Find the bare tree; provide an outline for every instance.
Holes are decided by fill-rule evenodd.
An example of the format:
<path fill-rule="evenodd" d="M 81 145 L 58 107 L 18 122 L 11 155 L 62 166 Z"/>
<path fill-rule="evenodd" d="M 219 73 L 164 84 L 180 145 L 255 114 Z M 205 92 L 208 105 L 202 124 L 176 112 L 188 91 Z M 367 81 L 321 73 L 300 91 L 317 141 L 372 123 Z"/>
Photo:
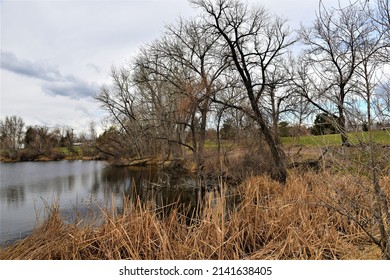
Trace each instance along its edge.
<path fill-rule="evenodd" d="M 119 153 L 125 157 L 127 156 L 132 157 L 136 156 L 140 158 L 143 156 L 142 146 L 147 143 L 143 142 L 146 131 L 147 131 L 140 119 L 139 108 L 141 103 L 137 103 L 137 95 L 132 86 L 133 84 L 131 77 L 132 73 L 130 70 L 123 68 L 118 69 L 113 67 L 111 71 L 112 84 L 108 86 L 103 86 L 96 98 L 104 109 L 108 111 L 109 115 L 112 119 L 112 123 L 118 128 L 116 135 L 122 134 L 125 136 L 120 139 L 126 139 L 126 141 L 120 145 L 122 153 Z"/>
<path fill-rule="evenodd" d="M 374 21 L 376 23 L 377 29 L 378 32 L 383 34 L 387 39 L 388 40 L 390 40 L 390 1 L 388 0 L 377 0 L 372 3 L 371 4 L 369 0 L 361 0 L 361 3 L 363 8 L 369 15 Z"/>
<path fill-rule="evenodd" d="M 267 76 L 267 72 L 272 70 L 272 63 L 285 52 L 287 47 L 292 44 L 292 41 L 288 40 L 289 32 L 284 20 L 276 17 L 271 18 L 263 8 L 253 8 L 239 1 L 221 0 L 216 1 L 202 0 L 193 0 L 189 1 L 202 9 L 205 22 L 216 31 L 220 35 L 224 44 L 228 46 L 228 53 L 227 58 L 231 60 L 234 68 L 240 78 L 242 84 L 246 91 L 246 97 L 250 105 L 250 111 L 246 111 L 257 123 L 268 145 L 274 166 L 272 173 L 272 178 L 281 182 L 285 182 L 287 177 L 286 167 L 284 161 L 284 153 L 280 146 L 278 138 L 272 132 L 264 114 L 261 109 L 260 99 L 264 94 L 268 85 Z"/>
<path fill-rule="evenodd" d="M 335 158 L 334 164 L 340 164 L 344 166 L 348 160 L 348 168 L 352 168 L 356 178 L 353 185 L 355 193 L 364 193 L 365 198 L 369 197 L 369 204 L 357 196 L 350 198 L 341 189 L 334 190 L 339 194 L 339 198 L 335 201 L 331 197 L 326 205 L 356 223 L 382 251 L 386 259 L 390 259 L 390 222 L 389 199 L 384 186 L 380 184 L 388 176 L 385 170 L 389 160 L 389 155 L 381 146 L 376 144 L 373 135 L 373 121 L 374 117 L 372 102 L 378 92 L 384 92 L 381 83 L 383 79 L 383 67 L 388 59 L 387 55 L 389 46 L 389 41 L 378 26 L 378 20 L 371 16 L 375 13 L 366 6 L 362 7 L 356 1 L 345 8 L 338 8 L 327 11 L 320 2 L 320 12 L 315 26 L 310 30 L 303 30 L 303 38 L 311 47 L 300 64 L 296 69 L 296 86 L 312 104 L 325 113 L 332 113 L 332 107 L 336 107 L 339 116 L 345 114 L 352 118 L 357 118 L 361 124 L 366 121 L 369 139 L 359 139 L 360 145 L 356 145 L 350 153 L 334 154 Z M 343 144 L 348 144 L 348 139 L 343 136 L 346 127 L 338 120 L 338 127 L 341 131 Z M 326 102 L 330 103 L 334 106 L 326 107 Z M 359 160 L 355 159 L 359 153 Z"/>
<path fill-rule="evenodd" d="M 221 52 L 221 47 L 217 50 L 215 46 L 218 40 L 218 35 L 201 22 L 193 20 L 189 21 L 180 20 L 177 25 L 173 25 L 169 27 L 164 37 L 154 43 L 148 48 L 142 50 L 142 55 L 136 59 L 138 74 L 136 80 L 139 85 L 146 85 L 148 92 L 145 97 L 156 95 L 155 101 L 168 100 L 175 105 L 172 112 L 166 120 L 167 123 L 173 123 L 183 132 L 186 128 L 190 129 L 192 144 L 191 148 L 186 144 L 184 138 L 177 142 L 191 149 L 194 155 L 194 159 L 198 168 L 202 167 L 204 160 L 204 150 L 208 120 L 212 96 L 221 89 L 218 80 L 228 64 Z M 170 88 L 170 91 L 156 91 L 155 87 L 162 84 Z M 161 106 L 157 103 L 153 105 L 156 109 Z M 169 103 L 162 107 L 169 107 Z M 172 135 L 166 138 L 171 139 Z"/>
<path fill-rule="evenodd" d="M 24 140 L 25 144 L 27 150 L 25 155 L 25 159 L 29 160 L 38 158 L 40 156 L 59 156 L 59 154 L 55 155 L 54 148 L 58 147 L 67 146 L 66 142 L 69 141 L 66 139 L 67 131 L 69 136 L 72 132 L 71 128 L 60 128 L 58 127 L 52 130 L 46 126 L 29 126 L 26 131 Z"/>
<path fill-rule="evenodd" d="M 390 1 L 388 0 L 377 0 L 378 17 L 377 18 L 380 23 L 384 26 L 387 27 L 387 32 L 389 32 L 390 26 Z"/>
<path fill-rule="evenodd" d="M 1 148 L 5 150 L 16 150 L 20 148 L 20 146 L 23 142 L 23 136 L 24 122 L 22 118 L 14 115 L 12 116 L 6 116 L 4 120 L 0 120 L 0 132 Z"/>
<path fill-rule="evenodd" d="M 143 115 L 145 120 L 154 123 L 151 132 L 155 141 L 166 142 L 169 154 L 172 147 L 178 145 L 180 148 L 180 154 L 183 155 L 183 151 L 180 147 L 186 147 L 195 152 L 194 147 L 187 144 L 186 138 L 189 127 L 193 130 L 191 123 L 194 123 L 196 108 L 196 104 L 194 96 L 194 91 L 196 87 L 187 77 L 189 76 L 189 69 L 182 62 L 173 60 L 170 56 L 163 53 L 162 48 L 163 42 L 157 41 L 152 45 L 142 48 L 141 52 L 134 60 L 134 72 L 133 79 L 139 95 L 145 108 Z"/>
<path fill-rule="evenodd" d="M 225 59 L 223 48 L 216 48 L 219 35 L 201 22 L 193 21 L 184 22 L 182 19 L 177 26 L 170 26 L 168 33 L 172 39 L 171 41 L 166 41 L 162 49 L 171 59 L 184 63 L 190 70 L 188 78 L 194 83 L 198 85 L 193 95 L 199 114 L 199 123 L 198 127 L 199 131 L 193 137 L 193 141 L 199 136 L 195 144 L 196 149 L 195 154 L 195 159 L 198 167 L 202 166 L 204 162 L 204 148 L 206 137 L 206 131 L 211 102 L 211 97 L 221 90 L 221 83 L 217 82 L 223 72 L 229 65 L 229 61 Z"/>
<path fill-rule="evenodd" d="M 373 95 L 373 109 L 375 112 L 377 120 L 377 123 L 379 123 L 383 125 L 388 124 L 387 126 L 390 126 L 390 77 L 385 77 L 386 80 L 381 82 L 376 91 Z"/>
<path fill-rule="evenodd" d="M 327 9 L 320 0 L 318 15 L 313 26 L 309 28 L 302 28 L 300 35 L 303 43 L 307 46 L 304 58 L 306 62 L 305 70 L 306 82 L 310 82 L 315 84 L 313 92 L 304 91 L 304 85 L 300 85 L 302 92 L 309 101 L 322 111 L 330 115 L 334 115 L 333 108 L 336 109 L 338 129 L 341 135 L 342 145 L 350 146 L 347 133 L 347 123 L 346 108 L 348 104 L 348 99 L 353 93 L 353 78 L 359 65 L 362 63 L 362 59 L 359 55 L 359 50 L 362 41 L 369 31 L 370 20 L 366 13 L 355 5 L 351 5 L 345 8 L 335 8 Z M 330 103 L 335 105 L 327 108 L 325 103 Z"/>
<path fill-rule="evenodd" d="M 88 135 L 89 133 L 88 137 L 90 141 L 96 141 L 97 138 L 96 123 L 95 121 L 91 121 L 89 124 L 89 128 Z"/>
<path fill-rule="evenodd" d="M 277 140 L 279 137 L 279 125 L 282 115 L 297 112 L 299 103 L 291 87 L 292 76 L 289 74 L 292 72 L 291 63 L 287 63 L 292 59 L 289 55 L 287 59 L 279 58 L 277 62 L 272 65 L 273 69 L 271 71 L 267 71 L 267 87 L 264 94 L 261 99 L 261 105 L 264 111 L 268 113 L 272 126 L 273 132 Z"/>
<path fill-rule="evenodd" d="M 372 185 L 372 190 L 375 203 L 371 212 L 373 219 L 378 224 L 380 235 L 380 239 L 373 234 L 369 234 L 374 243 L 380 247 L 384 254 L 386 259 L 390 259 L 390 220 L 389 199 L 380 183 L 380 179 L 383 171 L 381 167 L 381 160 L 376 156 L 380 151 L 374 142 L 373 131 L 373 121 L 374 117 L 372 107 L 373 96 L 376 90 L 381 90 L 381 81 L 383 78 L 382 72 L 386 59 L 382 59 L 388 52 L 390 45 L 390 40 L 388 40 L 386 32 L 376 32 L 381 29 L 376 28 L 378 21 L 377 20 L 368 25 L 366 29 L 359 46 L 359 56 L 361 60 L 356 72 L 356 77 L 357 92 L 362 97 L 366 104 L 367 129 L 369 134 L 368 145 L 368 152 L 369 160 L 366 166 Z M 378 7 L 381 8 L 380 3 L 384 1 L 378 1 Z M 383 18 L 381 18 L 380 24 L 383 24 Z M 384 11 L 378 11 L 379 14 Z M 389 7 L 387 2 L 387 8 Z"/>

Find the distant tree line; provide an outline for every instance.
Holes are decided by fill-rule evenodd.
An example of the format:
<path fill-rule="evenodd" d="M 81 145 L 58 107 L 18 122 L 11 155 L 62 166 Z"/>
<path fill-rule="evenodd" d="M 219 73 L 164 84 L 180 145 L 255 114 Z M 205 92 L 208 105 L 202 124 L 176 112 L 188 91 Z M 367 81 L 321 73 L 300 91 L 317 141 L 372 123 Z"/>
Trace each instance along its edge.
<path fill-rule="evenodd" d="M 96 139 L 96 132 L 95 125 L 91 122 L 89 136 L 86 132 L 78 136 L 75 135 L 72 128 L 68 127 L 61 127 L 49 128 L 45 126 L 26 126 L 22 118 L 14 115 L 15 116 L 8 116 L 0 120 L 0 146 L 1 156 L 6 159 L 15 160 L 35 160 L 44 157 L 48 159 L 62 159 L 69 155 L 74 156 L 80 156 L 81 153 L 86 156 L 97 156 L 94 146 Z"/>

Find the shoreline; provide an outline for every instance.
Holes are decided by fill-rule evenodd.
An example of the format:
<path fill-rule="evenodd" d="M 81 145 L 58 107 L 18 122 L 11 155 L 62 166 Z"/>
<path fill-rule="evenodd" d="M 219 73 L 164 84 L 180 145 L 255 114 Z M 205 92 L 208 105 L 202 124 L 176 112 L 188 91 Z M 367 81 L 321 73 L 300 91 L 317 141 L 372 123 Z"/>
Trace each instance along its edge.
<path fill-rule="evenodd" d="M 42 157 L 35 159 L 31 160 L 11 159 L 0 157 L 0 162 L 3 163 L 10 163 L 29 162 L 43 162 L 62 161 L 72 161 L 76 160 L 89 161 L 94 161 L 92 160 L 99 161 L 104 161 L 106 160 L 99 157 L 88 157 L 84 156 L 78 157 L 70 157 L 66 156 L 66 157 L 58 159 L 54 158 L 46 157 Z"/>

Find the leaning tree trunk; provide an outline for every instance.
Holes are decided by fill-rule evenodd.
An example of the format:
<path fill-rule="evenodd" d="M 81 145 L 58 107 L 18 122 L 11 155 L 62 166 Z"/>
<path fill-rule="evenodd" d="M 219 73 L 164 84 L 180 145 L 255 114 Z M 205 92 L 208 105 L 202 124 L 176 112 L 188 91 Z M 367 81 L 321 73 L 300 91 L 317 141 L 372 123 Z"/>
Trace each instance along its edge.
<path fill-rule="evenodd" d="M 287 170 L 285 164 L 285 158 L 284 153 L 278 141 L 274 137 L 271 132 L 268 126 L 267 126 L 262 118 L 259 118 L 257 122 L 258 122 L 261 131 L 269 147 L 273 163 L 271 173 L 270 175 L 272 179 L 277 181 L 283 184 L 285 184 L 287 180 Z"/>
<path fill-rule="evenodd" d="M 255 117 L 255 119 L 259 126 L 260 130 L 266 141 L 270 150 L 271 157 L 272 161 L 272 169 L 270 173 L 271 178 L 276 181 L 281 182 L 279 183 L 285 184 L 287 180 L 287 170 L 285 164 L 285 157 L 284 152 L 281 147 L 279 139 L 273 135 L 271 129 L 267 124 L 254 97 L 253 89 L 251 86 L 247 86 L 247 91 Z"/>
<path fill-rule="evenodd" d="M 204 164 L 204 150 L 206 139 L 207 116 L 207 115 L 209 104 L 208 96 L 206 96 L 206 97 L 203 104 L 202 103 L 201 114 L 200 127 L 199 136 L 197 156 L 197 167 L 201 169 Z"/>

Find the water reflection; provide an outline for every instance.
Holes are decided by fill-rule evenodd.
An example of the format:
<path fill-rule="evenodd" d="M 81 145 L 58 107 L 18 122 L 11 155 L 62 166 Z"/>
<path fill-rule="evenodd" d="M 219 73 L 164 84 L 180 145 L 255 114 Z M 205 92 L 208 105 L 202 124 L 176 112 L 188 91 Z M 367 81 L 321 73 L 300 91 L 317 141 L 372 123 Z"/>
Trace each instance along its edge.
<path fill-rule="evenodd" d="M 188 175 L 169 173 L 164 172 L 158 168 L 152 167 L 147 167 L 139 168 L 133 167 L 131 168 L 105 168 L 102 173 L 102 179 L 106 182 L 105 186 L 110 190 L 105 189 L 103 193 L 115 193 L 120 197 L 132 202 L 139 201 L 144 204 L 148 203 L 152 205 L 165 215 L 169 213 L 172 208 L 177 208 L 178 204 L 184 215 L 190 215 L 194 212 L 199 203 L 199 195 L 196 186 L 195 178 Z"/>
<path fill-rule="evenodd" d="M 119 167 L 107 166 L 104 162 L 94 161 L 61 161 L 53 162 L 0 163 L 0 211 L 1 215 L 0 226 L 0 244 L 24 237 L 34 228 L 37 218 L 42 219 L 41 214 L 45 206 L 57 202 L 63 214 L 71 220 L 75 219 L 75 208 L 79 215 L 85 216 L 91 209 L 97 213 L 99 208 L 109 207 L 113 201 L 118 208 L 122 207 L 124 199 L 131 201 L 151 202 L 164 214 L 168 214 L 173 204 L 182 205 L 183 214 L 189 216 L 196 211 L 201 199 L 197 189 L 195 178 L 181 174 L 168 174 L 156 168 L 150 167 L 141 168 Z"/>
<path fill-rule="evenodd" d="M 6 204 L 9 206 L 15 205 L 16 207 L 25 200 L 25 189 L 23 185 L 13 185 L 15 186 L 10 186 L 5 188 L 1 188 L 0 191 L 0 197 L 3 198 L 4 196 Z M 3 199 L 2 202 L 3 204 Z"/>

